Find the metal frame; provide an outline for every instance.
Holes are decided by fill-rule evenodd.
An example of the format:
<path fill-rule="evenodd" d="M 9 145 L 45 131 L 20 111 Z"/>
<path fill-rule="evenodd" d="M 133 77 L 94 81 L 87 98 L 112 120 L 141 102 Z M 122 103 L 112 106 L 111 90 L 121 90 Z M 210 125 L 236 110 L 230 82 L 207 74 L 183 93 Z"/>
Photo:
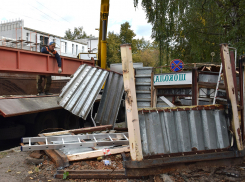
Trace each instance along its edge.
<path fill-rule="evenodd" d="M 78 135 L 59 136 L 45 137 L 40 137 L 22 138 L 22 143 L 28 143 L 28 145 L 25 145 L 21 146 L 21 151 L 43 150 L 58 149 L 64 148 L 87 147 L 105 146 L 116 145 L 127 145 L 129 144 L 128 137 L 128 133 L 118 133 L 109 134 L 111 133 L 107 134 L 98 134 Z M 45 144 L 41 145 L 33 145 L 31 144 L 35 142 L 45 142 Z M 107 139 L 110 141 L 97 141 L 100 139 Z M 113 140 L 113 138 L 120 138 L 125 140 Z M 81 140 L 88 140 L 88 139 L 92 141 L 81 142 L 83 141 Z"/>
<path fill-rule="evenodd" d="M 0 47 L 0 71 L 3 72 L 14 72 L 33 73 L 37 74 L 54 75 L 65 76 L 74 74 L 78 67 L 83 64 L 87 64 L 93 66 L 94 66 L 94 61 L 89 61 L 73 58 L 61 56 L 62 68 L 62 72 L 60 75 L 58 72 L 58 67 L 56 59 L 48 54 L 45 54 L 32 51 L 29 51 L 21 49 L 12 48 L 1 46 Z"/>

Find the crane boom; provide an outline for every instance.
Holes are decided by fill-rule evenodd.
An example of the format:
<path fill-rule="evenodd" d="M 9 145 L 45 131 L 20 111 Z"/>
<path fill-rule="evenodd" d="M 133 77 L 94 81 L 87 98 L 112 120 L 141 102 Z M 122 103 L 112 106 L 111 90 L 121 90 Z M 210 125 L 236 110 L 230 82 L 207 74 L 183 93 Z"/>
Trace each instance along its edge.
<path fill-rule="evenodd" d="M 107 67 L 106 65 L 107 49 L 106 45 L 107 43 L 106 39 L 107 33 L 108 18 L 109 12 L 109 0 L 101 0 L 100 18 L 99 34 L 98 47 L 98 59 L 100 62 L 100 67 L 104 69 L 108 68 Z"/>

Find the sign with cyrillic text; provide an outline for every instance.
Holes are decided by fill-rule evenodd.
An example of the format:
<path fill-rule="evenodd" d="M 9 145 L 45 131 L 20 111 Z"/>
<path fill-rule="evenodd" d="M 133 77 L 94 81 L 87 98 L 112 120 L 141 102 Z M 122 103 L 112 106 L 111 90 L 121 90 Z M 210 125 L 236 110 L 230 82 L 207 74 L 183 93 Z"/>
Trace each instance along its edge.
<path fill-rule="evenodd" d="M 154 86 L 167 85 L 181 85 L 192 84 L 192 72 L 188 72 L 186 73 L 182 72 L 180 73 L 172 73 L 164 74 L 154 75 Z"/>

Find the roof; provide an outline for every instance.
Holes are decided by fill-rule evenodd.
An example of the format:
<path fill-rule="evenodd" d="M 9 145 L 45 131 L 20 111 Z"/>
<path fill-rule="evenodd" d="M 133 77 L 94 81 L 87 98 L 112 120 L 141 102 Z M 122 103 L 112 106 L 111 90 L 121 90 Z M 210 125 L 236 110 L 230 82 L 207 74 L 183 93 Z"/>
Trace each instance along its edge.
<path fill-rule="evenodd" d="M 66 40 L 73 42 L 74 42 L 82 44 L 87 45 L 87 43 L 81 42 L 74 40 L 70 40 L 60 36 L 52 34 L 45 32 L 44 32 L 37 30 L 26 27 L 24 27 L 24 29 L 34 32 L 41 34 L 55 37 Z"/>

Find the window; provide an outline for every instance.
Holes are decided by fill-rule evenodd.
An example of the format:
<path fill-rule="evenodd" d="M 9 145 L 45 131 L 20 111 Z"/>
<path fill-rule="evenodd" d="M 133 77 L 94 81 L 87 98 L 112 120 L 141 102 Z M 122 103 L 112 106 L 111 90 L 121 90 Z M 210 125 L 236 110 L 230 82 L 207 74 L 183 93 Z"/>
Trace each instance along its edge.
<path fill-rule="evenodd" d="M 74 54 L 74 44 L 72 44 L 72 54 Z"/>
<path fill-rule="evenodd" d="M 62 53 L 66 53 L 67 51 L 67 42 L 61 42 L 61 51 Z"/>
<path fill-rule="evenodd" d="M 26 33 L 26 41 L 28 41 L 29 35 L 29 33 Z"/>
<path fill-rule="evenodd" d="M 76 56 L 78 53 L 78 45 L 76 45 Z"/>
<path fill-rule="evenodd" d="M 28 41 L 29 35 L 29 33 L 26 33 L 26 41 Z M 28 43 L 27 44 L 28 46 Z"/>

